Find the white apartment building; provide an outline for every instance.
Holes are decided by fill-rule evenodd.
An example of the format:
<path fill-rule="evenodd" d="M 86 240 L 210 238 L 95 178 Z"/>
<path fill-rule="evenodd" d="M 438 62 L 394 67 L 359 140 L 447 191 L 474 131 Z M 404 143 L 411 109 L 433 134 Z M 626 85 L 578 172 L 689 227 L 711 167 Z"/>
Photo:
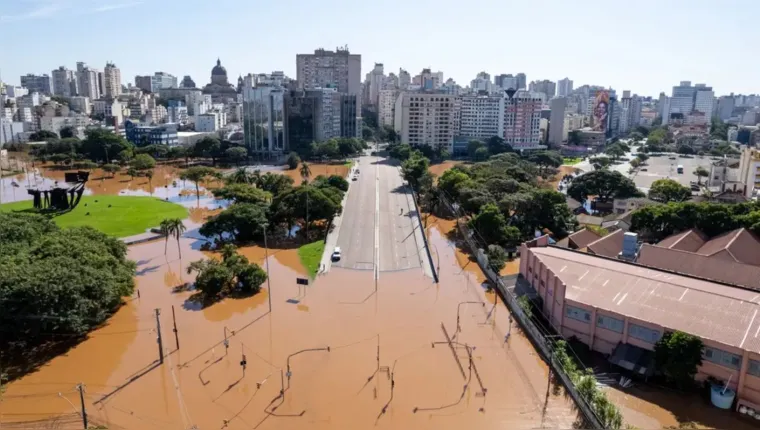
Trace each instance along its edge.
<path fill-rule="evenodd" d="M 490 93 L 488 94 L 495 92 L 496 89 L 491 80 L 489 75 L 485 72 L 481 72 L 477 74 L 475 79 L 471 81 L 470 86 L 473 93 L 483 92 Z"/>
<path fill-rule="evenodd" d="M 65 97 L 70 97 L 78 94 L 78 89 L 77 80 L 74 72 L 62 66 L 57 69 L 52 71 L 52 76 L 53 94 Z"/>
<path fill-rule="evenodd" d="M 121 93 L 121 78 L 120 69 L 116 67 L 116 65 L 112 63 L 107 63 L 104 70 L 104 96 L 113 98 L 118 97 Z"/>
<path fill-rule="evenodd" d="M 436 93 L 403 93 L 396 108 L 401 108 L 400 119 L 400 124 L 395 124 L 401 131 L 401 141 L 414 146 L 428 145 L 434 148 L 443 148 L 451 152 L 453 151 L 454 125 L 455 96 Z"/>
<path fill-rule="evenodd" d="M 411 83 L 411 76 L 409 72 L 405 70 L 400 68 L 399 70 L 398 81 L 398 85 L 399 89 L 404 90 L 408 89 Z"/>
<path fill-rule="evenodd" d="M 75 129 L 83 128 L 90 124 L 90 119 L 85 115 L 74 115 L 65 117 L 51 116 L 44 116 L 40 118 L 40 130 L 53 132 L 60 135 L 60 129 L 67 127 L 71 127 Z"/>
<path fill-rule="evenodd" d="M 219 130 L 217 116 L 215 113 L 205 113 L 207 114 L 195 115 L 195 128 L 196 132 L 215 132 Z"/>
<path fill-rule="evenodd" d="M 3 116 L 0 120 L 0 148 L 7 144 L 16 143 L 20 143 L 24 141 L 25 134 L 24 133 L 24 125 L 20 122 L 14 122 L 10 119 Z"/>
<path fill-rule="evenodd" d="M 739 167 L 739 181 L 745 184 L 745 197 L 748 199 L 752 199 L 753 197 L 757 197 L 757 189 L 760 189 L 760 150 L 748 147 L 742 149 Z"/>
<path fill-rule="evenodd" d="M 19 86 L 6 86 L 5 89 L 5 93 L 8 97 L 13 98 L 23 97 L 24 96 L 29 94 L 29 90 L 27 88 Z"/>
<path fill-rule="evenodd" d="M 78 95 L 89 97 L 92 100 L 100 98 L 101 94 L 98 76 L 98 71 L 94 69 L 90 69 L 84 62 L 77 62 L 77 69 L 76 76 L 78 87 Z"/>
<path fill-rule="evenodd" d="M 375 63 L 373 70 L 366 74 L 366 79 L 367 97 L 366 104 L 374 106 L 378 106 L 379 102 L 379 92 L 384 89 L 386 78 L 384 74 L 384 68 L 382 63 Z"/>
<path fill-rule="evenodd" d="M 183 104 L 179 105 L 175 104 L 171 105 L 167 108 L 167 122 L 171 123 L 186 124 L 188 121 L 188 108 Z"/>
<path fill-rule="evenodd" d="M 212 103 L 212 99 L 211 95 L 202 94 L 201 92 L 193 92 L 185 95 L 185 103 L 188 109 L 188 115 L 194 116 L 204 114 L 211 109 Z"/>
<path fill-rule="evenodd" d="M 506 104 L 504 114 L 504 138 L 506 143 L 510 145 L 515 149 L 534 149 L 539 148 L 541 136 L 540 127 L 540 123 L 542 107 L 542 98 L 525 90 L 521 90 L 514 94 L 513 98 L 506 100 Z"/>
<path fill-rule="evenodd" d="M 394 127 L 395 109 L 395 105 L 400 93 L 400 90 L 391 89 L 379 90 L 378 101 L 378 124 L 381 126 L 387 126 Z"/>
<path fill-rule="evenodd" d="M 79 96 L 74 96 L 69 98 L 69 104 L 70 108 L 76 112 L 81 113 L 88 115 L 91 113 L 91 105 L 89 97 Z"/>
<path fill-rule="evenodd" d="M 504 127 L 505 95 L 501 94 L 497 95 L 474 95 L 462 96 L 459 100 L 459 125 L 458 132 L 455 130 L 456 135 L 473 139 L 485 140 L 494 136 L 503 136 Z"/>

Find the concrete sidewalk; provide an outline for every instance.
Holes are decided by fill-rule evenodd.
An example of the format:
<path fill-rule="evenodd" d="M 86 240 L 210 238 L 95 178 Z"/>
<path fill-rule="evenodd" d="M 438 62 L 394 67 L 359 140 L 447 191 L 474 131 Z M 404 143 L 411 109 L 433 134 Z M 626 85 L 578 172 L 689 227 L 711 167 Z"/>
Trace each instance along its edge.
<path fill-rule="evenodd" d="M 433 273 L 433 270 L 430 263 L 430 251 L 428 248 L 426 238 L 423 237 L 424 233 L 421 223 L 421 219 L 413 198 L 411 186 L 404 180 L 405 190 L 405 194 L 407 201 L 409 212 L 408 211 L 412 224 L 413 232 L 421 267 L 422 267 L 426 276 L 436 279 Z M 399 175 L 402 174 L 400 166 L 399 168 Z"/>

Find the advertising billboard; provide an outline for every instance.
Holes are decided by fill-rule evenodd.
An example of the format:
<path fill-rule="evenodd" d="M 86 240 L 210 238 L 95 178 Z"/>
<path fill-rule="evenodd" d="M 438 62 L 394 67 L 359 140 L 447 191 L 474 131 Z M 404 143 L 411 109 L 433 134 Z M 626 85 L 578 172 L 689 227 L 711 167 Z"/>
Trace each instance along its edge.
<path fill-rule="evenodd" d="M 593 130 L 606 133 L 608 119 L 610 99 L 609 92 L 605 90 L 600 90 L 596 95 L 593 106 Z"/>

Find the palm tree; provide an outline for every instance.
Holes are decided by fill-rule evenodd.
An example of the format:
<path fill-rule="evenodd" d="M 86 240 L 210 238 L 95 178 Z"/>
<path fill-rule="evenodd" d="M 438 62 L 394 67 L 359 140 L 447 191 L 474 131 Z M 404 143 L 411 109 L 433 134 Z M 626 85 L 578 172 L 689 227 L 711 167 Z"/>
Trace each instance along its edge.
<path fill-rule="evenodd" d="M 145 171 L 145 174 L 149 181 L 150 192 L 151 196 L 153 194 L 152 179 L 154 175 L 154 170 L 152 169 Z"/>
<path fill-rule="evenodd" d="M 177 218 L 169 219 L 163 221 L 167 223 L 168 234 L 174 236 L 177 242 L 180 261 L 182 259 L 181 255 L 180 238 L 186 230 L 186 226 L 184 224 L 181 219 Z M 168 235 L 167 239 L 168 241 Z"/>
<path fill-rule="evenodd" d="M 168 219 L 165 219 L 161 221 L 159 228 L 160 234 L 164 236 L 165 238 L 165 256 L 167 253 L 168 243 L 168 239 L 171 234 L 170 221 L 172 220 Z"/>
<path fill-rule="evenodd" d="M 301 168 L 300 169 L 300 173 L 305 182 L 307 182 L 312 173 L 310 169 L 310 167 L 307 162 L 302 162 Z"/>
<path fill-rule="evenodd" d="M 235 184 L 252 184 L 253 180 L 252 176 L 247 172 L 246 168 L 242 167 L 244 168 L 239 168 L 228 177 L 228 182 Z"/>
<path fill-rule="evenodd" d="M 180 175 L 180 179 L 185 180 L 190 180 L 195 184 L 196 192 L 197 199 L 199 200 L 200 196 L 199 191 L 199 183 L 208 177 L 214 175 L 216 172 L 212 169 L 207 167 L 201 166 L 194 166 L 183 171 Z"/>

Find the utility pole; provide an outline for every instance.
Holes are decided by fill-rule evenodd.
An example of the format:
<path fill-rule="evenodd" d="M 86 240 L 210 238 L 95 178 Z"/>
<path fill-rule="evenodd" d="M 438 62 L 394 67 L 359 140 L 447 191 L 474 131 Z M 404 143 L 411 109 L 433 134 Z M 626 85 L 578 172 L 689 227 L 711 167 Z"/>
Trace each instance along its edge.
<path fill-rule="evenodd" d="M 172 306 L 173 328 L 173 331 L 175 335 L 176 349 L 179 350 L 179 346 L 178 331 L 176 323 L 175 309 L 173 304 Z"/>
<path fill-rule="evenodd" d="M 87 415 L 84 398 L 83 391 L 84 393 L 84 387 L 82 383 L 76 385 L 80 395 L 81 409 L 81 411 L 83 423 L 83 428 L 86 430 L 88 427 L 88 422 Z"/>
<path fill-rule="evenodd" d="M 160 309 L 156 307 L 155 312 L 156 320 L 157 340 L 159 356 L 159 360 L 160 364 L 163 364 L 164 360 L 163 354 L 162 337 L 160 323 Z"/>
<path fill-rule="evenodd" d="M 269 268 L 268 252 L 267 237 L 266 230 L 268 226 L 266 223 L 263 227 L 265 251 L 265 258 L 267 277 L 268 299 L 269 310 L 270 314 L 272 310 L 272 293 L 270 280 L 271 278 Z"/>

